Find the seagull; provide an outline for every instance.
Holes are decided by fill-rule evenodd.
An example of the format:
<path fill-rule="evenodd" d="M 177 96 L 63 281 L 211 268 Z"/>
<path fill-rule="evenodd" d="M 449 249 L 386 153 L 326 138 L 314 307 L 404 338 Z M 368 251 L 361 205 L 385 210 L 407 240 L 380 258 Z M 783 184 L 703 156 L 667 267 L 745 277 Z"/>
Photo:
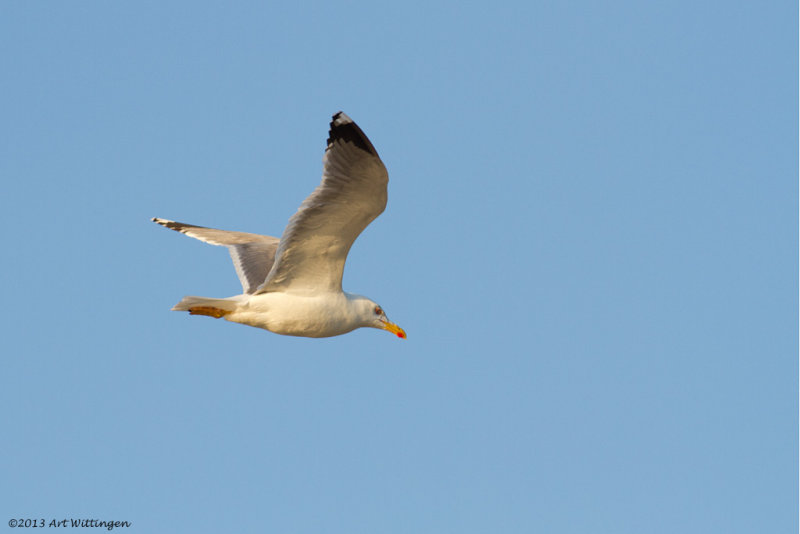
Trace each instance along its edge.
<path fill-rule="evenodd" d="M 343 270 L 347 255 L 355 239 L 386 208 L 388 173 L 375 148 L 360 128 L 342 111 L 333 115 L 323 159 L 323 175 L 321 183 L 305 200 L 290 219 L 280 238 L 250 233 L 221 230 L 157 218 L 153 222 L 209 244 L 227 247 L 243 289 L 242 294 L 226 298 L 186 296 L 171 309 L 175 311 L 187 311 L 192 315 L 209 316 L 268 330 L 277 334 L 317 338 L 341 335 L 364 326 L 386 330 L 405 340 L 406 332 L 388 319 L 382 307 L 368 297 L 342 291 Z"/>

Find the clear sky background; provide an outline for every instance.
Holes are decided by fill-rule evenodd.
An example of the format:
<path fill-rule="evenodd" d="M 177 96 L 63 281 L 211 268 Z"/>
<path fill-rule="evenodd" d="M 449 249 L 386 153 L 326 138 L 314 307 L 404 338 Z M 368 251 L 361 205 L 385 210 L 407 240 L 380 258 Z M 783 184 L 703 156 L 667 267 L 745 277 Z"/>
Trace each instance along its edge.
<path fill-rule="evenodd" d="M 798 84 L 797 2 L 270 2 L 108 1 L 3 2 L 0 8 L 0 162 L 3 244 L 0 530 L 12 518 L 128 520 L 131 532 L 406 533 L 777 533 L 797 530 L 798 410 Z M 407 342 L 372 328 L 322 340 L 285 337 L 227 322 L 168 311 L 183 295 L 230 296 L 241 290 L 226 252 L 151 224 L 152 216 L 227 229 L 280 235 L 288 218 L 319 182 L 329 117 L 340 109 L 352 116 L 374 142 L 390 173 L 388 210 L 355 242 L 345 272 L 344 289 L 373 297 L 408 334 Z"/>

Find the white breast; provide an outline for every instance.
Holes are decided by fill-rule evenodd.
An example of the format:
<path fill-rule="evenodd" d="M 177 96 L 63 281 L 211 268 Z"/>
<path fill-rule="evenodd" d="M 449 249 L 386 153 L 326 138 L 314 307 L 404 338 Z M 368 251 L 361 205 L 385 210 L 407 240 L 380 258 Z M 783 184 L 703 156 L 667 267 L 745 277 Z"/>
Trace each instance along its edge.
<path fill-rule="evenodd" d="M 328 337 L 347 333 L 359 327 L 361 322 L 349 300 L 344 293 L 325 293 L 309 296 L 279 292 L 269 292 L 252 296 L 240 305 L 238 309 L 224 318 L 230 321 L 240 323 L 268 330 L 278 334 L 295 336 L 316 337 Z"/>

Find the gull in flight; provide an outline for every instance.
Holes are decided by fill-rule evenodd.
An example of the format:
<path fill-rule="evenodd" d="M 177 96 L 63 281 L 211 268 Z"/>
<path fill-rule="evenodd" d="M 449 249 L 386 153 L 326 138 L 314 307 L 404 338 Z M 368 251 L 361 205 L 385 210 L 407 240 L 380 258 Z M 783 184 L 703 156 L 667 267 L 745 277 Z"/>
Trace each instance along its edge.
<path fill-rule="evenodd" d="M 243 289 L 243 294 L 227 298 L 185 297 L 171 309 L 178 311 L 187 311 L 192 315 L 203 315 L 265 329 L 284 336 L 325 337 L 340 335 L 361 327 L 380 328 L 405 339 L 405 331 L 389 320 L 381 307 L 370 298 L 342 291 L 342 277 L 346 257 L 354 241 L 370 222 L 384 211 L 387 201 L 388 173 L 371 142 L 357 125 L 342 111 L 333 116 L 323 160 L 323 175 L 321 183 L 305 200 L 290 219 L 280 238 L 248 233 L 214 229 L 157 218 L 151 219 L 156 223 L 207 243 L 227 247 Z"/>

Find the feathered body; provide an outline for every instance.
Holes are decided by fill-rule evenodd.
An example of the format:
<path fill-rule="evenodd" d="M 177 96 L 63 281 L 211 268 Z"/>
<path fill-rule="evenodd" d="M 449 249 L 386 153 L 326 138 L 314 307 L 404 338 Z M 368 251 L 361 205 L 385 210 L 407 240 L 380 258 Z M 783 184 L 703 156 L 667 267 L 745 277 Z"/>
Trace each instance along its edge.
<path fill-rule="evenodd" d="M 323 181 L 290 219 L 280 239 L 257 234 L 221 230 L 154 218 L 156 223 L 208 243 L 227 247 L 242 285 L 243 294 L 223 299 L 191 296 L 184 297 L 172 310 L 219 318 L 264 329 L 283 335 L 310 337 L 325 337 L 343 334 L 360 327 L 380 328 L 405 338 L 405 332 L 387 318 L 381 307 L 368 298 L 342 291 L 341 283 L 346 257 L 354 241 L 367 225 L 386 209 L 388 174 L 372 144 L 355 123 L 343 112 L 333 115 L 323 162 Z"/>

